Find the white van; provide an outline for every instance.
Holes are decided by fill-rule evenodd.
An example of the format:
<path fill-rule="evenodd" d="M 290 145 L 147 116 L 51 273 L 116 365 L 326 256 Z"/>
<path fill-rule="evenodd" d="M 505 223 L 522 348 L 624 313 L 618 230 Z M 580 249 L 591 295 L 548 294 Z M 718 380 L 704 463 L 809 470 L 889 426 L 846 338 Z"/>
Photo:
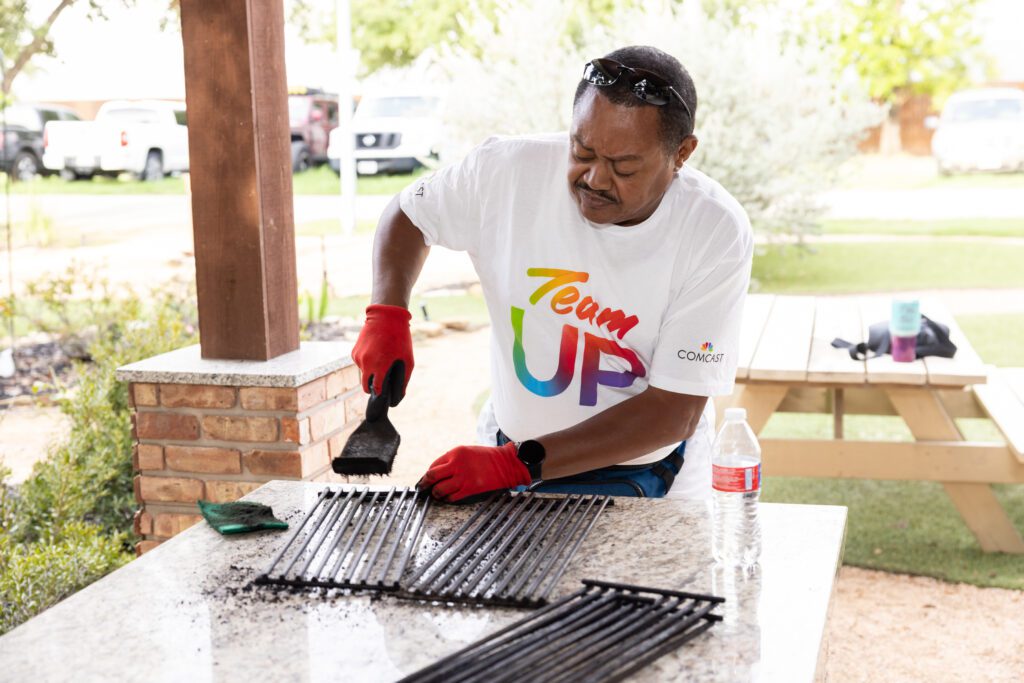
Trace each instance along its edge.
<path fill-rule="evenodd" d="M 352 129 L 348 134 L 354 134 L 354 154 L 358 174 L 365 175 L 384 173 L 408 173 L 420 167 L 436 165 L 441 137 L 441 122 L 439 114 L 441 99 L 437 95 L 413 92 L 382 92 L 384 93 L 363 95 L 353 116 Z M 331 167 L 337 172 L 339 168 L 340 144 L 336 137 L 346 132 L 336 128 L 331 134 L 328 156 Z"/>
<path fill-rule="evenodd" d="M 945 175 L 955 172 L 980 171 L 1024 171 L 1024 90 L 1009 88 L 982 88 L 956 92 L 947 100 L 940 118 L 929 117 L 925 124 L 936 129 L 932 141 L 932 151 L 940 174 Z"/>

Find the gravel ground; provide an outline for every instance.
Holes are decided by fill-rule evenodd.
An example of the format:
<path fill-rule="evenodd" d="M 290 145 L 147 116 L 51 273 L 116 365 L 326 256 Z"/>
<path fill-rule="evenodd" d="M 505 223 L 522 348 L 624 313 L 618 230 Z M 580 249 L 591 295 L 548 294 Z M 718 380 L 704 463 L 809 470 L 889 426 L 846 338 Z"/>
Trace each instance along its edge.
<path fill-rule="evenodd" d="M 1024 630 L 1021 616 L 1024 612 L 1024 592 L 946 583 L 930 578 L 899 575 L 845 566 L 840 572 L 829 621 L 825 680 L 832 682 L 912 682 L 1021 681 L 1024 676 Z"/>

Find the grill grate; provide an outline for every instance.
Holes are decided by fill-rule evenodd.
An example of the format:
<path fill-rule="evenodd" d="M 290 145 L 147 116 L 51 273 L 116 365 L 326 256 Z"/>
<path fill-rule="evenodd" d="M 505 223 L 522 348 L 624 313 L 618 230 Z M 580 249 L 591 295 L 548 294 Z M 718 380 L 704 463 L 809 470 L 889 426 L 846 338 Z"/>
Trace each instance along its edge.
<path fill-rule="evenodd" d="M 619 681 L 709 629 L 721 616 L 709 613 L 723 598 L 677 591 L 654 589 L 585 579 L 583 589 L 403 679 L 407 683 L 445 682 L 452 683 L 520 681 L 524 680 L 563 683 L 570 681 Z"/>
<path fill-rule="evenodd" d="M 421 566 L 403 583 L 407 588 L 409 597 L 453 602 L 524 607 L 542 606 L 610 500 L 609 496 L 579 495 L 544 497 L 528 492 L 513 494 L 503 492 L 493 496 L 484 504 Z"/>
<path fill-rule="evenodd" d="M 268 585 L 396 591 L 417 543 L 430 502 L 430 497 L 409 488 L 372 492 L 367 488 L 342 491 L 327 489 L 321 492 L 317 502 L 255 583 Z"/>

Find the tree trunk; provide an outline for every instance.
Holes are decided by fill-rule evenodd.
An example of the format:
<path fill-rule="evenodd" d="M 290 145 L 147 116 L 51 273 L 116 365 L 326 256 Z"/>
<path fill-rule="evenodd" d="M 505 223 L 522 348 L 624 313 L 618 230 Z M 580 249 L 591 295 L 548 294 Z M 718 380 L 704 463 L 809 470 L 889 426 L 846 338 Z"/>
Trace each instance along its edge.
<path fill-rule="evenodd" d="M 879 142 L 879 152 L 881 155 L 892 156 L 902 152 L 901 126 L 901 104 L 894 103 L 889 105 L 889 109 L 882 123 Z"/>

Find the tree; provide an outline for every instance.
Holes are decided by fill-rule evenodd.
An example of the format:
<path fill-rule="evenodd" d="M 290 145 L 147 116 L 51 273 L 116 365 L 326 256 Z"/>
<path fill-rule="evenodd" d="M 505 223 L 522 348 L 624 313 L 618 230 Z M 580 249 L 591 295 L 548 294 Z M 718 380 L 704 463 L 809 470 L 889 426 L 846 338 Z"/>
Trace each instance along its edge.
<path fill-rule="evenodd" d="M 897 130 L 900 108 L 914 95 L 929 95 L 939 102 L 972 80 L 972 75 L 984 69 L 988 63 L 981 50 L 975 13 L 980 0 L 842 0 L 837 13 L 825 21 L 834 25 L 840 69 L 853 70 L 860 78 L 871 96 L 888 107 L 887 131 L 883 131 L 883 141 L 892 141 L 898 150 L 898 135 L 892 135 Z"/>
<path fill-rule="evenodd" d="M 54 56 L 55 47 L 49 35 L 52 26 L 63 12 L 77 2 L 87 2 L 89 6 L 89 18 L 106 19 L 103 7 L 117 1 L 128 7 L 134 0 L 52 0 L 52 8 L 41 21 L 36 22 L 31 20 L 28 0 L 0 0 L 0 47 L 3 51 L 5 71 L 0 88 L 5 99 L 10 90 L 14 80 L 25 68 L 35 56 L 40 54 Z"/>
<path fill-rule="evenodd" d="M 644 43 L 660 47 L 681 60 L 693 78 L 699 95 L 695 131 L 700 143 L 689 163 L 721 183 L 745 208 L 760 235 L 797 239 L 814 231 L 824 209 L 818 197 L 833 185 L 841 163 L 856 154 L 856 145 L 866 129 L 878 123 L 882 113 L 868 99 L 856 79 L 836 79 L 831 49 L 808 36 L 802 42 L 793 41 L 786 22 L 770 22 L 758 15 L 747 16 L 758 30 L 738 30 L 730 13 L 707 15 L 701 3 L 622 9 L 588 32 L 586 44 L 574 44 L 565 28 L 572 17 L 561 4 L 542 0 L 522 0 L 501 13 L 498 23 L 476 28 L 476 41 L 484 47 L 480 57 L 457 48 L 440 55 L 440 64 L 454 82 L 444 108 L 448 136 L 441 156 L 455 158 L 490 135 L 566 131 L 571 121 L 572 98 L 586 60 L 622 45 Z"/>
<path fill-rule="evenodd" d="M 513 0 L 437 0 L 430 2 L 407 0 L 384 2 L 380 0 L 351 0 L 353 46 L 360 54 L 361 65 L 366 73 L 371 73 L 385 67 L 403 67 L 411 64 L 424 53 L 456 47 L 479 55 L 482 47 L 475 37 L 475 27 L 482 23 L 493 23 L 517 3 Z M 568 19 L 561 28 L 575 45 L 581 44 L 588 29 L 594 25 L 606 23 L 621 10 L 640 6 L 643 0 L 567 0 L 557 4 Z M 334 44 L 336 39 L 334 15 L 336 0 L 292 0 L 289 21 L 296 26 L 305 41 Z M 664 0 L 667 5 L 676 4 L 682 0 Z"/>

